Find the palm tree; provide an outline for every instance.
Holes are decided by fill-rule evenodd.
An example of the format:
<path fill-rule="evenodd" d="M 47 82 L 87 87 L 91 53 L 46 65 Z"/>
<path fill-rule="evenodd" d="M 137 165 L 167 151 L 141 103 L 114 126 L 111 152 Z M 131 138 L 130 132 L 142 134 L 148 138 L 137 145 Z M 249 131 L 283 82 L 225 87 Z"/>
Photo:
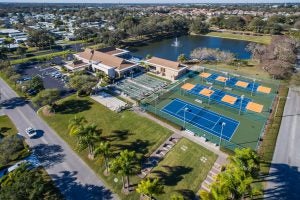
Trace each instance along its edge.
<path fill-rule="evenodd" d="M 137 172 L 139 168 L 138 162 L 139 164 L 139 162 L 137 157 L 135 151 L 131 151 L 125 150 L 120 152 L 120 155 L 110 162 L 110 171 L 115 174 L 120 174 L 122 177 L 123 188 L 124 192 L 126 188 L 125 186 L 125 183 L 124 178 L 126 178 L 127 188 L 129 185 L 129 175 L 131 175 Z"/>
<path fill-rule="evenodd" d="M 103 156 L 105 165 L 106 173 L 108 176 L 109 170 L 108 172 L 109 167 L 108 163 L 109 161 L 109 157 L 111 154 L 110 143 L 108 142 L 101 142 L 97 148 L 95 149 L 94 154 L 95 156 L 100 155 L 102 155 Z"/>
<path fill-rule="evenodd" d="M 256 152 L 249 148 L 246 148 L 242 149 L 235 149 L 235 154 L 232 156 L 231 156 L 228 158 L 232 167 L 238 168 L 242 170 L 254 178 L 256 178 L 258 174 L 259 170 L 259 157 Z"/>
<path fill-rule="evenodd" d="M 86 118 L 82 116 L 80 117 L 75 116 L 75 117 L 70 120 L 69 123 L 68 127 L 69 133 L 69 135 L 73 136 L 77 135 L 82 128 L 85 122 L 86 124 L 87 122 Z"/>
<path fill-rule="evenodd" d="M 164 190 L 164 186 L 162 186 L 157 178 L 152 180 L 148 178 L 149 179 L 143 180 L 138 184 L 136 191 L 141 194 L 146 195 L 148 196 L 150 200 L 152 200 L 152 196 L 162 194 Z"/>
<path fill-rule="evenodd" d="M 90 124 L 79 128 L 79 131 L 77 135 L 78 139 L 78 147 L 79 151 L 81 151 L 87 149 L 88 149 L 88 157 L 91 159 L 95 158 L 94 157 L 94 149 L 96 142 L 98 142 L 100 137 L 98 136 L 99 131 L 97 130 L 97 126 L 93 124 Z"/>

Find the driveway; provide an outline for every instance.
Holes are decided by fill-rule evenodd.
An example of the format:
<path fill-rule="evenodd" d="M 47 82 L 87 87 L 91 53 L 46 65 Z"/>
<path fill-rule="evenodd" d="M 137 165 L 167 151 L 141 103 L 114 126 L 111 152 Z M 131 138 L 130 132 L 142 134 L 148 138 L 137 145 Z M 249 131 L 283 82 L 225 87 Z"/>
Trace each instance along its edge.
<path fill-rule="evenodd" d="M 288 96 L 289 98 L 286 102 L 278 137 L 274 154 L 270 170 L 270 173 L 268 177 L 266 177 L 267 183 L 265 191 L 265 199 L 269 199 L 280 200 L 284 199 L 289 200 L 299 200 L 300 198 L 300 132 L 300 93 L 294 91 L 290 89 Z"/>
<path fill-rule="evenodd" d="M 24 131 L 27 127 L 33 127 L 37 129 L 39 133 L 37 138 L 33 139 L 26 139 L 26 141 L 33 150 L 38 159 L 41 164 L 52 178 L 66 199 L 79 200 L 92 200 L 117 199 L 119 198 L 103 185 L 104 184 L 97 176 L 63 140 L 46 124 L 26 102 L 17 96 L 17 94 L 0 78 L 1 98 L 1 102 L 6 99 L 6 103 L 0 111 L 3 112 L 10 117 L 16 126 L 19 132 L 25 137 L 27 137 Z"/>

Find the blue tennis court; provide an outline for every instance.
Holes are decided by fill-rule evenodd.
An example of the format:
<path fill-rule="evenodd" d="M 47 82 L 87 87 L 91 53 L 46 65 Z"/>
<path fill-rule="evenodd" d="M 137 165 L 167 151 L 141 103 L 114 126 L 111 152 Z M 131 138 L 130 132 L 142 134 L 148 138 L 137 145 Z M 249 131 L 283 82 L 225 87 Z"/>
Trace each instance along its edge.
<path fill-rule="evenodd" d="M 222 134 L 222 138 L 229 141 L 239 126 L 239 122 L 230 118 L 221 115 L 203 108 L 184 101 L 180 99 L 174 99 L 161 110 L 161 111 L 166 113 L 182 121 L 192 125 L 218 137 L 220 137 L 222 129 L 222 123 L 225 123 Z"/>

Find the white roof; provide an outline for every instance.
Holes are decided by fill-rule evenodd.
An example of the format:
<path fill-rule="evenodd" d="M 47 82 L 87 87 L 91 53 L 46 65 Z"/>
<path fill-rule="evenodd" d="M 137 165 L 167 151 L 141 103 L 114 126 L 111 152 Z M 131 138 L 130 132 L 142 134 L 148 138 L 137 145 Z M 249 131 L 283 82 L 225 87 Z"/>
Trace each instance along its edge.
<path fill-rule="evenodd" d="M 16 33 L 18 33 L 21 32 L 15 29 L 0 29 L 0 33 L 5 34 Z"/>

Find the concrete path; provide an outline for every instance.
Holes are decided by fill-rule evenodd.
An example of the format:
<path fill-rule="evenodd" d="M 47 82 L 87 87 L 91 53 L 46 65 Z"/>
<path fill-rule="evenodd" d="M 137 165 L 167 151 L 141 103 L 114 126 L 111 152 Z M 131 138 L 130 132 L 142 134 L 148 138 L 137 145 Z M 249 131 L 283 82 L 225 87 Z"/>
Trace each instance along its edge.
<path fill-rule="evenodd" d="M 10 118 L 14 123 L 21 134 L 27 138 L 26 141 L 32 149 L 45 169 L 55 182 L 57 186 L 65 197 L 66 199 L 79 200 L 95 200 L 114 199 L 118 199 L 118 197 L 105 187 L 104 184 L 97 176 L 65 142 L 56 134 L 54 130 L 47 125 L 26 102 L 22 99 L 0 78 L 1 97 L 2 107 L 1 111 L 10 117 Z M 28 139 L 24 131 L 28 127 L 32 127 L 38 130 L 38 137 L 34 139 Z"/>
<path fill-rule="evenodd" d="M 300 200 L 300 93 L 290 90 L 288 94 L 289 99 L 286 102 L 278 137 L 274 154 L 270 170 L 270 173 L 268 177 L 266 177 L 267 183 L 265 191 L 265 199 L 272 199 L 276 200 L 280 199 L 293 200 Z"/>

